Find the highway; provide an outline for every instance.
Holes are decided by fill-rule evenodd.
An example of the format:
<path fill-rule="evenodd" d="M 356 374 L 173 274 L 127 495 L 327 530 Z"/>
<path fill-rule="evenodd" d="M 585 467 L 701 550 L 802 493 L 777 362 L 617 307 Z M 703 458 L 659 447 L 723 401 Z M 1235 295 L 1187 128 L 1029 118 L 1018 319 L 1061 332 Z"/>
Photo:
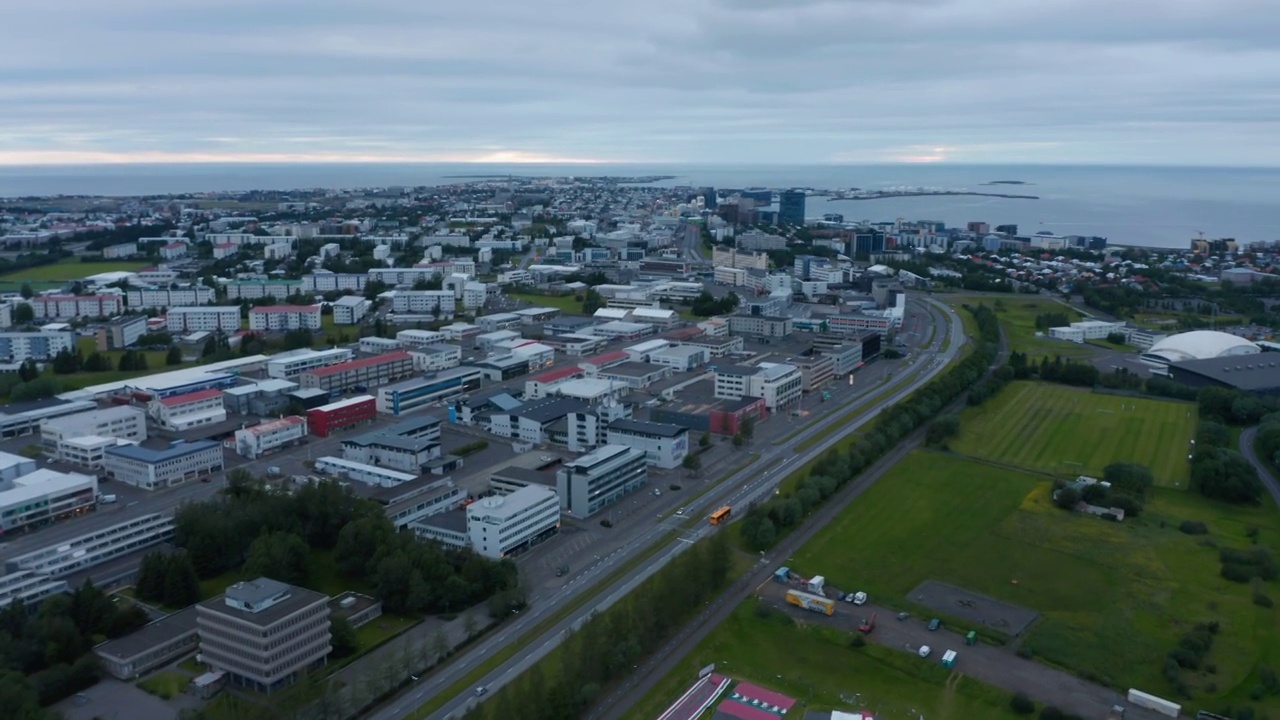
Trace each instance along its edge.
<path fill-rule="evenodd" d="M 468 650 L 438 673 L 425 678 L 367 716 L 375 720 L 401 720 L 464 676 L 485 659 L 519 637 L 562 604 L 591 589 L 591 580 L 610 572 L 612 568 L 636 556 L 673 531 L 682 533 L 671 545 L 648 560 L 637 571 L 611 587 L 599 589 L 593 600 L 529 644 L 529 650 L 503 663 L 477 683 L 491 692 L 502 686 L 557 646 L 567 630 L 580 626 L 587 617 L 606 608 L 699 539 L 721 528 L 702 523 L 689 530 L 684 528 L 686 518 L 701 517 L 712 508 L 723 505 L 746 506 L 773 493 L 786 473 L 815 459 L 878 415 L 881 409 L 903 400 L 941 372 L 957 355 L 963 343 L 963 327 L 958 315 L 946 304 L 925 297 L 932 315 L 945 315 L 949 322 L 941 325 L 945 332 L 936 334 L 929 347 L 921 349 L 889 384 L 897 388 L 873 408 L 835 419 L 849 418 L 841 429 L 806 450 L 796 449 L 806 433 L 799 433 L 760 451 L 759 459 L 686 507 L 684 513 L 665 519 L 639 535 L 625 547 L 604 558 L 579 580 L 545 597 L 537 597 L 535 603 L 517 618 Z M 434 720 L 457 719 L 473 703 L 480 701 L 473 688 L 445 702 L 443 709 L 429 716 Z"/>

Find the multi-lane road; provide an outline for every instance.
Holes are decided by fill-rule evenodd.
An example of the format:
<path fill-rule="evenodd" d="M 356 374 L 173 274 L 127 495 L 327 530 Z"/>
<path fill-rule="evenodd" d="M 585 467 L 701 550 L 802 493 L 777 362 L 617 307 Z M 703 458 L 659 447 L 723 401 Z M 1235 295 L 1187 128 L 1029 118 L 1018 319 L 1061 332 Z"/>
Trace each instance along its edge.
<path fill-rule="evenodd" d="M 591 601 L 527 645 L 529 651 L 519 654 L 484 676 L 477 685 L 491 691 L 504 685 L 559 644 L 566 631 L 579 626 L 590 615 L 608 607 L 698 539 L 721 528 L 703 524 L 686 530 L 686 518 L 701 517 L 711 508 L 722 505 L 746 506 L 772 493 L 786 473 L 818 457 L 855 430 L 876 417 L 882 408 L 893 405 L 917 390 L 943 370 L 958 353 L 963 343 L 963 328 L 959 317 L 949 306 L 931 299 L 924 299 L 928 313 L 943 320 L 929 345 L 921 349 L 889 384 L 894 391 L 871 408 L 860 408 L 826 422 L 843 422 L 842 428 L 806 450 L 797 448 L 806 435 L 802 432 L 761 450 L 759 459 L 684 508 L 684 513 L 662 520 L 633 539 L 628 545 L 604 558 L 574 583 L 543 597 L 535 597 L 534 605 L 495 634 L 470 649 L 443 670 L 418 682 L 368 716 L 374 720 L 401 720 L 461 678 L 494 653 L 518 639 L 558 607 L 587 592 L 597 592 Z M 591 583 L 675 531 L 681 535 L 623 580 L 607 588 L 593 588 Z M 433 720 L 458 717 L 472 704 L 484 699 L 472 688 L 448 700 L 441 709 L 430 716 Z"/>

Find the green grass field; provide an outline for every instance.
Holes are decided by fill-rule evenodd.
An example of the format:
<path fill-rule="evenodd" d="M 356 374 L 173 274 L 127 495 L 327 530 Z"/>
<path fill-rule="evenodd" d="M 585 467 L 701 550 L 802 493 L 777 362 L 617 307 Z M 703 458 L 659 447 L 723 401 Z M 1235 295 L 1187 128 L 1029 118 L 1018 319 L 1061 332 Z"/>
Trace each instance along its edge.
<path fill-rule="evenodd" d="M 0 275 L 0 281 L 20 284 L 25 281 L 31 281 L 34 287 L 37 281 L 55 283 L 80 280 L 90 275 L 115 271 L 135 271 L 147 266 L 145 262 L 128 261 L 116 262 L 107 261 L 97 262 L 80 262 L 78 258 L 72 258 L 56 263 Z"/>
<path fill-rule="evenodd" d="M 582 315 L 582 302 L 576 300 L 574 295 L 563 295 L 557 296 L 515 293 L 511 293 L 508 297 L 527 302 L 536 307 L 548 307 L 560 309 L 565 315 Z"/>
<path fill-rule="evenodd" d="M 1045 313 L 1065 313 L 1072 322 L 1084 319 L 1079 311 L 1063 303 L 1047 298 L 1012 294 L 1004 297 L 984 297 L 956 296 L 938 298 L 952 303 L 958 308 L 964 304 L 974 305 L 983 304 L 994 309 L 1001 327 L 1007 338 L 1010 350 L 1025 353 L 1032 357 L 1059 356 L 1067 359 L 1091 356 L 1095 351 L 1087 345 L 1036 336 L 1037 329 L 1035 323 L 1036 316 Z"/>
<path fill-rule="evenodd" d="M 191 682 L 191 678 L 182 673 L 174 672 L 160 672 L 141 680 L 137 683 L 138 687 L 164 700 L 168 700 L 180 695 Z"/>
<path fill-rule="evenodd" d="M 1209 660 L 1217 664 L 1216 674 L 1184 674 L 1198 701 L 1250 702 L 1256 706 L 1280 708 L 1280 698 L 1259 702 L 1248 699 L 1262 665 L 1280 669 L 1280 637 L 1277 611 L 1252 605 L 1250 587 L 1220 579 L 1217 546 L 1249 547 L 1248 527 L 1260 528 L 1260 545 L 1280 550 L 1280 526 L 1273 508 L 1237 508 L 1212 503 L 1192 494 L 1156 487 L 1142 516 L 1117 524 L 1059 510 L 1050 503 L 1051 482 L 1024 473 L 929 451 L 913 452 L 786 563 L 802 574 L 824 574 L 834 587 L 857 587 L 870 593 L 875 601 L 920 612 L 904 595 L 927 578 L 944 581 L 1040 611 L 1041 618 L 1022 642 L 1037 658 L 1119 688 L 1138 687 L 1171 697 L 1173 690 L 1161 675 L 1164 656 L 1194 622 L 1217 619 L 1223 625 Z M 1211 530 L 1209 536 L 1188 536 L 1176 529 L 1182 520 L 1203 520 Z"/>
<path fill-rule="evenodd" d="M 801 703 L 791 713 L 798 716 L 805 710 L 841 709 L 847 711 L 863 708 L 874 712 L 877 718 L 913 720 L 921 716 L 934 720 L 1011 720 L 1016 717 L 1008 708 L 1008 694 L 941 667 L 934 659 L 924 660 L 907 653 L 873 644 L 856 650 L 850 647 L 851 634 L 822 626 L 784 622 L 779 617 L 760 618 L 755 611 L 755 601 L 748 600 L 735 609 L 734 614 L 681 661 L 646 698 L 628 713 L 627 720 L 651 720 L 660 715 L 694 680 L 700 667 L 716 662 L 717 671 L 789 695 Z M 862 702 L 849 702 L 858 695 Z"/>
<path fill-rule="evenodd" d="M 966 410 L 962 416 L 960 434 L 949 445 L 955 452 L 1039 471 L 1063 475 L 1082 474 L 1098 476 L 1107 464 L 1118 461 L 1136 462 L 1150 468 L 1159 486 L 1186 488 L 1189 478 L 1187 451 L 1198 421 L 1195 404 L 1096 393 L 1086 390 L 1045 383 L 1015 382 L 983 406 Z"/>

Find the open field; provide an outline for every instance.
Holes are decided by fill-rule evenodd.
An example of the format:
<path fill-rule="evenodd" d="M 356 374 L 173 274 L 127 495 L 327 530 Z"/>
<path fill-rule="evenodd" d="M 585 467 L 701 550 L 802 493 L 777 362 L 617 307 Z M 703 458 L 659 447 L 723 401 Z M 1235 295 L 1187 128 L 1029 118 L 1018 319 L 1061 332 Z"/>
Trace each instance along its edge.
<path fill-rule="evenodd" d="M 25 281 L 42 281 L 51 282 L 80 280 L 90 275 L 115 271 L 135 271 L 147 266 L 146 262 L 129 261 L 115 262 L 111 261 L 95 262 L 80 262 L 77 257 L 56 263 L 18 271 L 0 276 L 0 281 L 21 283 Z"/>
<path fill-rule="evenodd" d="M 164 700 L 168 700 L 180 695 L 191 682 L 191 678 L 182 673 L 167 671 L 162 671 L 139 681 L 138 687 Z"/>
<path fill-rule="evenodd" d="M 1047 383 L 1014 382 L 986 404 L 963 411 L 960 433 L 949 445 L 956 452 L 1037 471 L 1063 475 L 1085 474 L 1099 477 L 1105 465 L 1118 461 L 1133 462 L 1150 467 L 1158 486 L 1187 488 L 1190 470 L 1186 455 L 1198 420 L 1194 403 L 1126 397 Z"/>
<path fill-rule="evenodd" d="M 1052 505 L 1050 480 L 928 450 L 912 453 L 786 563 L 802 574 L 824 574 L 833 586 L 863 588 L 876 602 L 921 612 L 904 597 L 918 582 L 939 580 L 1041 612 L 1042 618 L 1020 642 L 1038 659 L 1122 690 L 1134 686 L 1171 698 L 1175 691 L 1161 675 L 1165 656 L 1195 622 L 1217 620 L 1222 626 L 1208 660 L 1216 664 L 1215 674 L 1183 670 L 1182 677 L 1206 710 L 1228 702 L 1280 709 L 1280 698 L 1250 700 L 1261 667 L 1280 668 L 1280 617 L 1275 610 L 1253 605 L 1249 585 L 1228 582 L 1219 576 L 1218 547 L 1249 548 L 1248 528 L 1259 528 L 1259 546 L 1280 550 L 1280 523 L 1273 508 L 1237 508 L 1207 501 L 1197 495 L 1164 488 L 1153 488 L 1144 515 L 1118 524 L 1060 510 Z M 1209 536 L 1190 536 L 1177 530 L 1183 519 L 1206 522 Z M 966 623 L 949 617 L 948 626 L 963 629 Z"/>
<path fill-rule="evenodd" d="M 873 643 L 857 650 L 850 647 L 851 633 L 815 625 L 793 623 L 790 616 L 758 617 L 755 600 L 747 600 L 672 671 L 627 716 L 629 720 L 651 720 L 661 714 L 696 677 L 699 667 L 716 662 L 718 672 L 786 694 L 800 701 L 792 713 L 798 715 L 804 710 L 841 709 L 847 711 L 865 708 L 884 720 L 915 720 L 921 716 L 934 720 L 1010 720 L 1016 717 L 1008 708 L 1008 694 L 941 667 L 935 658 L 924 659 Z"/>
<path fill-rule="evenodd" d="M 1036 337 L 1035 316 L 1046 313 L 1065 313 L 1070 321 L 1078 321 L 1084 319 L 1079 311 L 1063 303 L 1048 298 L 1011 294 L 1005 297 L 973 297 L 957 295 L 950 297 L 942 296 L 938 298 L 951 303 L 958 308 L 964 304 L 974 305 L 983 304 L 994 309 L 1011 351 L 1027 353 L 1030 357 L 1059 356 L 1066 358 L 1086 357 L 1094 353 L 1093 349 L 1086 345 L 1043 337 Z"/>

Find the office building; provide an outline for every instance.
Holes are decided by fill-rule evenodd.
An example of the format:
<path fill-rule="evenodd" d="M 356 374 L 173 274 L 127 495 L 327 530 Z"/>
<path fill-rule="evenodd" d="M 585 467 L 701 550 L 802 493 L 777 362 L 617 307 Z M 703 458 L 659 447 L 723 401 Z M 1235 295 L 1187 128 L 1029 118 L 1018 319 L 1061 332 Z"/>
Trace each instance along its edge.
<path fill-rule="evenodd" d="M 318 368 L 326 367 L 351 360 L 354 356 L 351 350 L 344 348 L 333 348 L 320 350 L 302 349 L 283 352 L 272 356 L 267 360 L 266 368 L 269 378 L 293 379 L 305 372 Z"/>
<path fill-rule="evenodd" d="M 231 300 L 246 300 L 270 297 L 282 300 L 302 293 L 302 282 L 297 280 L 278 279 L 280 280 L 247 280 L 233 281 L 226 284 L 227 298 Z"/>
<path fill-rule="evenodd" d="M 465 366 L 445 370 L 379 388 L 377 398 L 378 412 L 400 415 L 479 389 L 483 375 L 479 368 Z"/>
<path fill-rule="evenodd" d="M 0 332 L 0 362 L 15 364 L 30 360 L 42 361 L 50 360 L 63 350 L 74 352 L 76 348 L 75 332 L 69 330 L 42 329 L 38 332 Z"/>
<path fill-rule="evenodd" d="M 176 441 L 163 448 L 151 448 L 136 444 L 125 444 L 107 448 L 104 453 L 103 465 L 105 477 L 146 490 L 153 490 L 177 485 L 221 472 L 224 468 L 223 446 L 219 443 L 211 440 L 198 440 L 189 442 Z"/>
<path fill-rule="evenodd" d="M 438 344 L 417 348 L 410 351 L 414 359 L 415 370 L 425 372 L 436 372 L 457 367 L 461 364 L 462 350 L 458 345 Z"/>
<path fill-rule="evenodd" d="M 371 301 L 359 296 L 345 296 L 332 303 L 334 321 L 335 325 L 354 325 L 360 323 L 372 305 Z"/>
<path fill-rule="evenodd" d="M 205 306 L 193 307 L 181 306 L 179 307 L 170 307 L 165 317 L 167 330 L 171 333 L 187 333 L 201 331 L 231 333 L 238 331 L 241 325 L 240 306 Z"/>
<path fill-rule="evenodd" d="M 215 293 L 213 289 L 204 285 L 190 285 L 178 287 L 153 287 L 127 290 L 125 296 L 129 308 L 135 310 L 155 308 L 169 308 L 205 305 L 214 301 Z"/>
<path fill-rule="evenodd" d="M 640 449 L 619 445 L 610 444 L 566 463 L 557 472 L 557 488 L 562 510 L 580 518 L 588 517 L 642 487 L 647 479 L 647 473 L 645 453 Z"/>
<path fill-rule="evenodd" d="M 606 441 L 608 445 L 619 445 L 639 449 L 644 453 L 647 464 L 666 469 L 680 467 L 689 451 L 689 429 L 678 425 L 622 418 L 610 422 L 606 429 Z"/>
<path fill-rule="evenodd" d="M 757 365 L 760 370 L 750 378 L 749 396 L 764 399 L 767 408 L 771 411 L 776 412 L 796 405 L 800 401 L 803 384 L 803 376 L 798 368 L 790 364 L 762 362 Z"/>
<path fill-rule="evenodd" d="M 238 454 L 250 459 L 255 459 L 280 448 L 296 444 L 304 439 L 307 434 L 307 422 L 305 418 L 297 416 L 287 416 L 282 418 L 247 428 L 236 430 L 234 438 L 234 445 Z"/>
<path fill-rule="evenodd" d="M 95 334 L 96 338 L 96 349 L 101 352 L 126 349 L 137 342 L 139 338 L 147 332 L 147 317 L 140 315 L 118 317 L 98 327 Z"/>
<path fill-rule="evenodd" d="M 32 571 L 42 573 L 53 578 L 62 578 L 77 572 L 170 540 L 174 532 L 174 521 L 172 517 L 154 513 L 138 517 L 27 553 L 7 558 L 5 564 L 6 572 Z M 94 502 L 96 493 L 81 489 L 76 492 L 86 493 L 90 503 Z"/>
<path fill-rule="evenodd" d="M 51 295 L 35 296 L 28 301 L 34 312 L 34 317 L 39 320 L 112 317 L 123 312 L 123 299 L 119 294 L 79 296 L 71 295 Z"/>
<path fill-rule="evenodd" d="M 303 673 L 323 665 L 331 649 L 329 596 L 266 578 L 259 578 L 229 586 L 224 595 L 201 602 L 196 607 L 201 660 L 212 669 L 226 673 L 232 684 L 262 692 L 269 693 L 295 682 Z"/>
<path fill-rule="evenodd" d="M 31 530 L 62 520 L 83 515 L 95 509 L 98 486 L 98 477 L 76 473 L 62 473 L 42 468 L 15 479 L 0 482 L 0 534 L 8 535 L 19 530 Z"/>
<path fill-rule="evenodd" d="M 780 193 L 780 199 L 778 217 L 779 225 L 804 226 L 806 218 L 806 193 L 802 190 L 788 190 Z"/>
<path fill-rule="evenodd" d="M 223 392 L 218 389 L 207 389 L 189 393 L 154 399 L 148 406 L 148 415 L 161 427 L 174 432 L 184 432 L 200 426 L 219 423 L 228 419 L 222 398 Z"/>
<path fill-rule="evenodd" d="M 41 443 L 44 453 L 52 459 L 69 460 L 66 442 L 74 439 L 89 437 L 114 438 L 137 442 L 146 439 L 146 414 L 142 409 L 130 406 L 115 406 L 104 409 L 89 411 L 46 420 L 41 425 Z"/>
<path fill-rule="evenodd" d="M 249 329 L 259 331 L 285 331 L 303 329 L 315 331 L 321 329 L 321 305 L 302 306 L 292 305 L 278 305 L 274 306 L 260 306 L 249 309 Z"/>
<path fill-rule="evenodd" d="M 320 389 L 332 394 L 352 391 L 363 392 L 414 375 L 413 358 L 407 351 L 397 351 L 389 353 L 345 362 L 304 372 L 297 377 L 303 389 Z"/>
<path fill-rule="evenodd" d="M 787 362 L 796 367 L 801 373 L 803 392 L 812 392 L 820 389 L 824 386 L 835 376 L 835 359 L 827 354 L 816 354 L 808 357 L 800 357 L 791 359 Z"/>
<path fill-rule="evenodd" d="M 430 462 L 441 456 L 441 420 L 428 414 L 386 428 L 343 440 L 341 446 L 343 459 L 359 463 L 390 468 L 415 475 L 423 473 Z"/>
<path fill-rule="evenodd" d="M 556 491 L 545 487 L 531 485 L 504 496 L 493 496 L 481 499 L 466 507 L 466 527 L 472 548 L 480 555 L 494 559 L 500 559 L 521 551 L 554 535 L 560 527 L 560 501 Z"/>
<path fill-rule="evenodd" d="M 193 606 L 155 621 L 130 634 L 107 642 L 93 649 L 107 673 L 120 680 L 131 681 L 153 670 L 194 652 L 198 649 L 197 611 Z"/>
<path fill-rule="evenodd" d="M 370 395 L 362 395 L 341 400 L 308 410 L 308 425 L 311 433 L 320 437 L 326 437 L 335 431 L 349 428 L 364 423 L 370 423 L 376 418 L 377 412 L 376 399 Z"/>
<path fill-rule="evenodd" d="M 735 249 L 716 245 L 712 250 L 712 265 L 717 268 L 767 270 L 769 266 L 768 254 L 761 252 L 741 252 Z"/>

